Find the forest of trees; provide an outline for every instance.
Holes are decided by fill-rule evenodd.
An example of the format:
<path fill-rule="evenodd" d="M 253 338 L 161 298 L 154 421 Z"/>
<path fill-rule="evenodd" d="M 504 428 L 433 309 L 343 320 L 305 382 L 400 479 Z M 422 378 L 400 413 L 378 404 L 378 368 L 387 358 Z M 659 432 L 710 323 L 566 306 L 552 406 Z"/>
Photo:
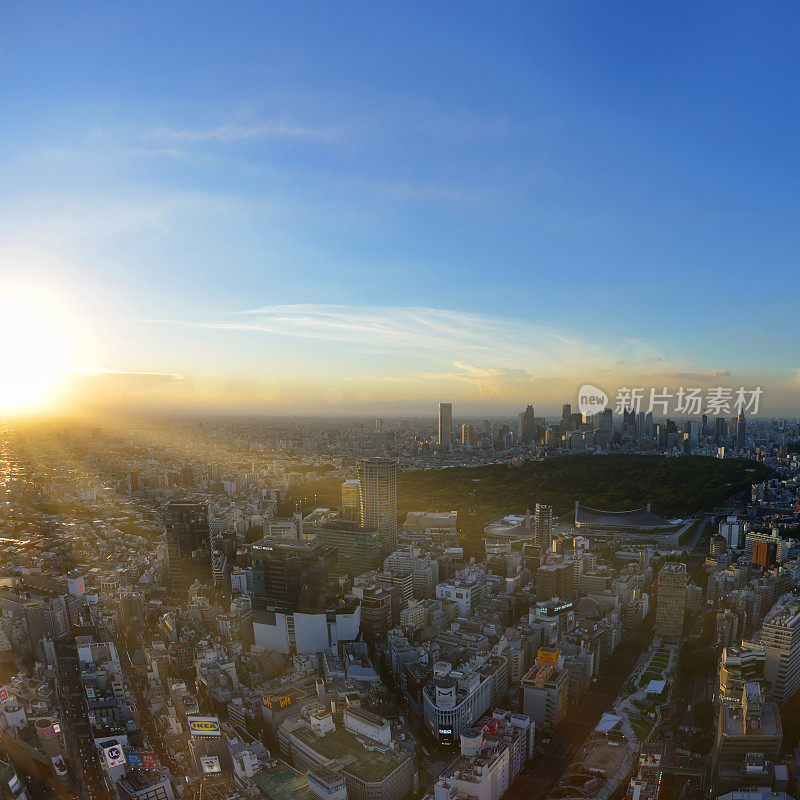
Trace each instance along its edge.
<path fill-rule="evenodd" d="M 723 460 L 699 456 L 668 458 L 660 456 L 576 454 L 527 463 L 513 467 L 497 464 L 474 468 L 454 468 L 401 472 L 398 478 L 398 505 L 402 520 L 408 510 L 459 511 L 459 528 L 468 546 L 476 543 L 486 522 L 502 514 L 523 513 L 538 502 L 551 504 L 559 515 L 572 512 L 576 499 L 588 507 L 616 511 L 631 509 L 651 503 L 651 510 L 665 518 L 689 516 L 700 511 L 710 511 L 731 496 L 770 476 L 772 472 L 760 463 L 738 459 Z M 315 498 L 318 506 L 339 508 L 341 479 L 325 478 L 300 487 L 292 493 L 281 509 L 282 513 L 291 513 L 296 502 L 305 498 L 304 508 L 309 509 Z"/>

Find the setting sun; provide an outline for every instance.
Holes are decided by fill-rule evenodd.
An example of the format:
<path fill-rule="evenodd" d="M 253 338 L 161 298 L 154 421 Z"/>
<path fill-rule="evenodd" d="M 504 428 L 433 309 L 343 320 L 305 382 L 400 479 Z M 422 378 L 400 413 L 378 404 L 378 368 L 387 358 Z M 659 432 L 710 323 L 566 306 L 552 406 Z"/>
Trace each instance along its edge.
<path fill-rule="evenodd" d="M 0 297 L 0 336 L 2 340 L 2 356 L 0 360 L 0 413 L 22 413 L 41 409 L 54 398 L 71 354 L 72 342 L 72 329 L 66 314 L 53 299 L 36 290 L 7 287 Z"/>

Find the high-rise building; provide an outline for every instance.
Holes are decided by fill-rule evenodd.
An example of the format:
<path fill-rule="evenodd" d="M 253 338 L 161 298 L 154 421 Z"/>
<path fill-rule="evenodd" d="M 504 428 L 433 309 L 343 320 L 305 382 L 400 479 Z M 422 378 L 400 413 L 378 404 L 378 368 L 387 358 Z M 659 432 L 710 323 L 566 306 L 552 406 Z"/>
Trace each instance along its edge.
<path fill-rule="evenodd" d="M 384 536 L 377 527 L 362 528 L 358 522 L 342 520 L 333 520 L 317 525 L 306 526 L 306 532 L 313 534 L 319 541 L 336 548 L 338 555 L 339 574 L 356 577 L 365 572 L 380 568 L 389 548 L 385 546 Z"/>
<path fill-rule="evenodd" d="M 172 502 L 167 504 L 165 512 L 165 543 L 168 565 L 168 591 L 173 594 L 181 594 L 186 593 L 195 580 L 208 584 L 212 577 L 211 554 L 211 540 L 208 516 L 208 508 L 205 503 L 185 502 Z"/>
<path fill-rule="evenodd" d="M 745 537 L 745 548 L 753 564 L 766 569 L 782 563 L 788 559 L 789 542 L 782 538 L 778 530 L 774 529 L 769 533 L 754 531 L 748 531 Z"/>
<path fill-rule="evenodd" d="M 341 518 L 346 521 L 360 521 L 360 508 L 359 483 L 358 479 L 348 479 L 343 482 L 341 488 Z"/>
<path fill-rule="evenodd" d="M 474 429 L 473 425 L 468 423 L 464 423 L 461 428 L 462 440 L 462 446 L 474 445 L 475 441 L 475 436 Z"/>
<path fill-rule="evenodd" d="M 276 539 L 264 538 L 251 547 L 253 594 L 253 632 L 255 644 L 263 649 L 285 653 L 296 652 L 302 654 L 316 653 L 336 646 L 338 642 L 354 640 L 358 635 L 361 617 L 359 600 L 339 597 L 339 570 L 337 549 L 317 539 Z"/>
<path fill-rule="evenodd" d="M 386 547 L 390 553 L 397 548 L 397 469 L 398 463 L 396 459 L 384 457 L 372 457 L 358 460 L 359 487 L 360 523 L 362 528 L 378 528 L 383 534 Z"/>
<path fill-rule="evenodd" d="M 339 571 L 337 549 L 316 539 L 305 540 L 265 538 L 252 545 L 251 552 L 253 579 L 253 604 L 256 608 L 285 612 L 299 612 L 309 614 L 324 612 L 333 604 L 337 595 Z"/>
<path fill-rule="evenodd" d="M 523 706 L 525 715 L 535 722 L 537 728 L 548 730 L 555 727 L 565 716 L 568 689 L 568 673 L 563 667 L 564 660 L 557 648 L 545 647 L 538 651 L 535 664 L 521 681 L 523 692 Z"/>
<path fill-rule="evenodd" d="M 782 705 L 793 696 L 800 687 L 800 598 L 788 593 L 779 599 L 765 617 L 755 643 L 763 647 L 766 655 L 765 678 L 769 686 L 770 697 L 778 704 Z"/>
<path fill-rule="evenodd" d="M 735 516 L 729 516 L 722 522 L 720 522 L 718 530 L 719 534 L 724 537 L 729 548 L 736 549 L 742 546 L 742 525 Z"/>
<path fill-rule="evenodd" d="M 524 443 L 530 443 L 534 441 L 536 437 L 536 421 L 534 409 L 532 405 L 528 405 L 525 410 L 518 415 L 518 438 Z"/>
<path fill-rule="evenodd" d="M 739 413 L 736 425 L 737 448 L 741 451 L 745 448 L 746 440 L 746 421 L 743 407 Z"/>
<path fill-rule="evenodd" d="M 534 519 L 534 539 L 541 552 L 549 551 L 552 545 L 553 529 L 553 511 L 552 506 L 536 503 Z"/>
<path fill-rule="evenodd" d="M 682 563 L 668 562 L 662 566 L 658 576 L 658 590 L 655 631 L 657 635 L 665 637 L 682 637 L 687 590 L 688 575 L 686 565 Z"/>
<path fill-rule="evenodd" d="M 723 417 L 716 417 L 714 421 L 714 440 L 716 444 L 720 444 L 726 439 L 726 419 Z"/>
<path fill-rule="evenodd" d="M 448 449 L 452 446 L 452 404 L 440 402 L 438 406 L 438 443 L 441 448 Z"/>

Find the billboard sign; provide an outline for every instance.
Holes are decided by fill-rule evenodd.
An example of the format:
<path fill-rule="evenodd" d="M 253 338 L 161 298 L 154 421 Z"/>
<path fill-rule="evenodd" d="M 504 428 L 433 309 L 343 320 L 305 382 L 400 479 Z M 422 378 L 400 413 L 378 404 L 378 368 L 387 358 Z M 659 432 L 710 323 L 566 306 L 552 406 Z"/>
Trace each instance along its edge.
<path fill-rule="evenodd" d="M 220 761 L 218 756 L 203 756 L 200 760 L 202 770 L 204 774 L 221 773 L 221 768 Z"/>
<path fill-rule="evenodd" d="M 126 751 L 125 756 L 128 766 L 133 767 L 142 767 L 143 765 L 142 759 L 138 751 L 133 750 L 131 751 Z"/>
<path fill-rule="evenodd" d="M 125 755 L 121 745 L 116 744 L 105 748 L 103 750 L 104 757 L 108 768 L 111 768 L 123 765 L 126 763 Z"/>
<path fill-rule="evenodd" d="M 219 721 L 217 717 L 187 716 L 187 722 L 190 735 L 197 737 L 219 737 L 221 734 Z"/>
<path fill-rule="evenodd" d="M 140 751 L 139 755 L 143 766 L 147 768 L 158 768 L 158 760 L 154 752 L 148 751 Z"/>

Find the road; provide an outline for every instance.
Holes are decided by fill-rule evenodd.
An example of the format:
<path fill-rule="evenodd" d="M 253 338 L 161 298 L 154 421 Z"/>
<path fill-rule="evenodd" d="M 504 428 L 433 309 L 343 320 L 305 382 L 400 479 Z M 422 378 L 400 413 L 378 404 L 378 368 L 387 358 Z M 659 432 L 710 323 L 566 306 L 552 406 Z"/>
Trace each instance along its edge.
<path fill-rule="evenodd" d="M 543 746 L 543 752 L 534 759 L 509 789 L 505 796 L 509 800 L 543 800 L 548 796 L 596 726 L 604 712 L 608 710 L 617 697 L 638 659 L 647 649 L 652 639 L 655 613 L 651 612 L 645 622 L 629 637 L 622 642 L 604 668 L 602 676 L 583 694 L 562 723 L 551 733 L 549 744 Z"/>
<path fill-rule="evenodd" d="M 105 775 L 99 763 L 99 755 L 92 738 L 83 689 L 79 675 L 77 649 L 74 640 L 66 640 L 57 644 L 60 700 L 64 714 L 65 731 L 64 735 L 75 771 L 80 790 L 80 796 L 89 800 L 106 800 L 110 798 Z"/>
<path fill-rule="evenodd" d="M 113 640 L 116 647 L 127 685 L 133 693 L 136 701 L 136 709 L 140 724 L 148 743 L 152 748 L 162 766 L 167 767 L 175 777 L 179 771 L 176 764 L 164 742 L 161 734 L 153 721 L 146 699 L 140 685 L 140 679 L 136 673 L 126 646 L 124 642 L 118 638 Z"/>
<path fill-rule="evenodd" d="M 705 541 L 701 538 L 706 526 L 710 520 L 709 516 L 705 516 L 702 520 L 697 529 L 692 541 L 685 550 L 690 552 L 698 549 L 698 544 Z"/>

